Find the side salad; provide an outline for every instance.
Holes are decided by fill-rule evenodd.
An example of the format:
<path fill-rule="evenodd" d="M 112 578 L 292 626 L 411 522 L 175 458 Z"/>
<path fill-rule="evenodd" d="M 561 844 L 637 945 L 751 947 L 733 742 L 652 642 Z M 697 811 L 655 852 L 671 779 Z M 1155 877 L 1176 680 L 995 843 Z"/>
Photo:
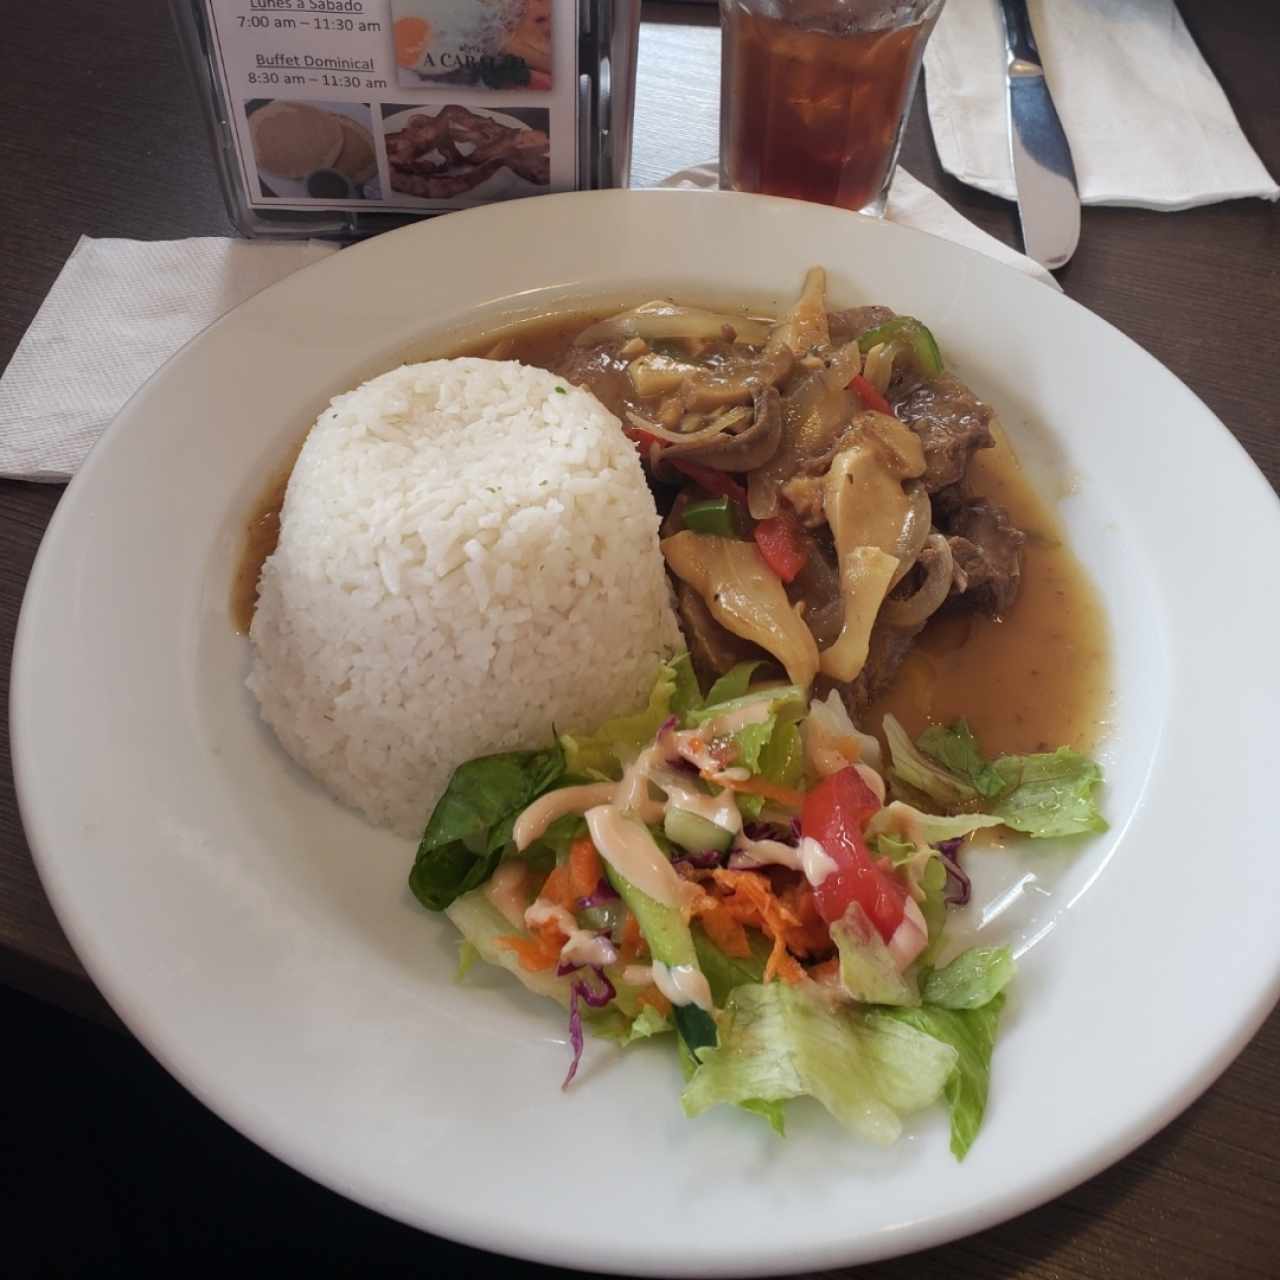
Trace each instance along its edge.
<path fill-rule="evenodd" d="M 783 1135 L 787 1100 L 811 1095 L 853 1134 L 882 1145 L 897 1139 L 904 1116 L 944 1098 L 950 1112 L 952 1152 L 962 1159 L 983 1121 L 999 1017 L 1016 966 L 1006 947 L 968 949 L 944 963 L 948 911 L 969 899 L 961 851 L 974 831 L 1000 825 L 1033 837 L 1074 835 L 1106 829 L 1095 796 L 1103 777 L 1097 764 L 1071 750 L 987 759 L 965 723 L 928 728 L 915 742 L 890 715 L 882 726 L 889 750 L 854 725 L 837 693 L 813 701 L 798 685 L 756 680 L 761 663 L 741 663 L 701 695 L 687 654 L 662 667 L 646 707 L 585 735 L 563 734 L 545 750 L 490 755 L 460 766 L 431 816 L 410 874 L 411 889 L 425 908 L 446 913 L 463 935 L 461 973 L 480 958 L 566 1008 L 573 1056 L 564 1085 L 574 1080 L 586 1029 L 623 1044 L 670 1032 L 686 1080 L 680 1101 L 690 1117 L 727 1102 L 757 1113 Z"/>

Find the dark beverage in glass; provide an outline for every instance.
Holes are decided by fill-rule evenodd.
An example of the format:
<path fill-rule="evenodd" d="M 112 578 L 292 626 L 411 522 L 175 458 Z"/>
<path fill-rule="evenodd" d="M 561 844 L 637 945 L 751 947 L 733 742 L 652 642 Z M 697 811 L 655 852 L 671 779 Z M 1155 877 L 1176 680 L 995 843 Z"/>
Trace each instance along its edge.
<path fill-rule="evenodd" d="M 726 188 L 798 198 L 881 214 L 927 39 L 936 22 L 943 0 L 890 3 L 885 0 L 722 0 L 721 185 Z"/>

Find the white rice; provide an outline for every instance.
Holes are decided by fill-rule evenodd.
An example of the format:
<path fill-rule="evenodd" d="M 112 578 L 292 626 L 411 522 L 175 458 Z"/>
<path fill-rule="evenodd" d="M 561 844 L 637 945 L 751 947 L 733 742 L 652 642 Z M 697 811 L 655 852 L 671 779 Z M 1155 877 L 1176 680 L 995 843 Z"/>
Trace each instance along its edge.
<path fill-rule="evenodd" d="M 660 661 L 680 644 L 657 538 L 658 517 L 637 456 L 614 417 L 591 395 L 544 371 L 511 362 L 459 359 L 401 367 L 336 398 L 311 430 L 288 484 L 278 547 L 265 564 L 251 635 L 255 655 L 248 685 L 287 752 L 341 800 L 406 836 L 417 838 L 454 767 L 479 754 L 549 745 L 553 729 L 587 728 L 644 702 Z"/>

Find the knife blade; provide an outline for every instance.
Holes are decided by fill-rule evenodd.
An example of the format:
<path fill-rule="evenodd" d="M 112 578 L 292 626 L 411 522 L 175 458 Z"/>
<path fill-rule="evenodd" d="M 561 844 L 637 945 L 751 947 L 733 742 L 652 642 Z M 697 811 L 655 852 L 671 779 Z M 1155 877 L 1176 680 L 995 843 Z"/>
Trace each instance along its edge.
<path fill-rule="evenodd" d="M 1068 261 L 1076 249 L 1080 233 L 1080 203 L 1070 147 L 1048 89 L 1025 0 L 1000 0 L 1006 40 L 1009 144 L 1025 252 L 1048 269 L 1057 269 Z"/>

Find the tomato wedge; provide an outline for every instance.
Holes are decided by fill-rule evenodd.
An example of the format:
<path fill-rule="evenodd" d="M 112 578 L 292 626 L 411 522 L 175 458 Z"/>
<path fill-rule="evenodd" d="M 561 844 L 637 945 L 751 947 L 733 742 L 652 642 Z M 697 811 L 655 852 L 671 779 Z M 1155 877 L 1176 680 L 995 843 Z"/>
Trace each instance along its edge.
<path fill-rule="evenodd" d="M 863 375 L 859 374 L 854 376 L 848 385 L 848 389 L 853 390 L 860 398 L 867 409 L 874 410 L 893 417 L 893 411 L 887 399 Z"/>
<path fill-rule="evenodd" d="M 806 536 L 797 518 L 789 509 L 780 508 L 778 514 L 761 521 L 754 528 L 753 537 L 766 563 L 784 583 L 791 583 L 808 562 L 809 548 Z"/>
<path fill-rule="evenodd" d="M 862 832 L 867 821 L 880 807 L 879 801 L 853 766 L 829 776 L 806 794 L 801 819 L 802 835 L 817 840 L 837 866 L 814 891 L 818 912 L 828 924 L 839 920 L 854 901 L 860 905 L 887 943 L 904 917 L 907 889 L 898 877 L 882 869 L 873 859 Z"/>

